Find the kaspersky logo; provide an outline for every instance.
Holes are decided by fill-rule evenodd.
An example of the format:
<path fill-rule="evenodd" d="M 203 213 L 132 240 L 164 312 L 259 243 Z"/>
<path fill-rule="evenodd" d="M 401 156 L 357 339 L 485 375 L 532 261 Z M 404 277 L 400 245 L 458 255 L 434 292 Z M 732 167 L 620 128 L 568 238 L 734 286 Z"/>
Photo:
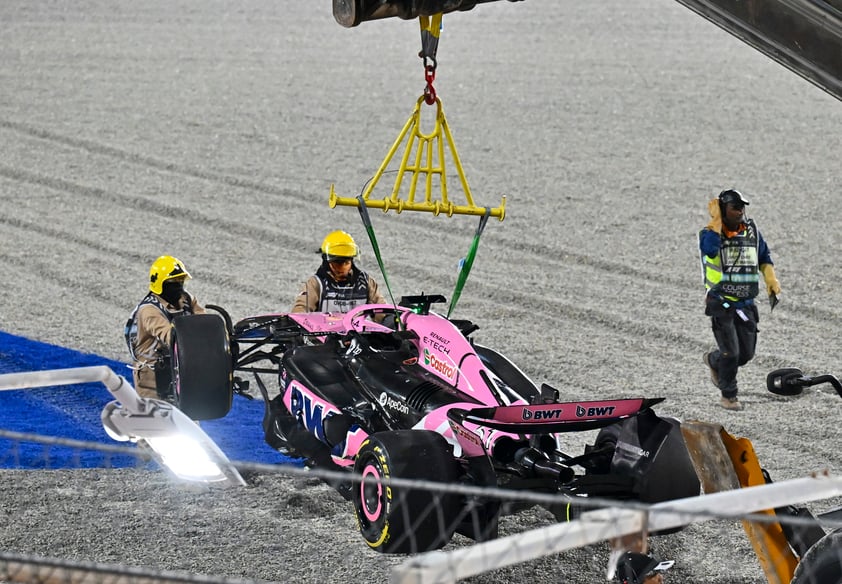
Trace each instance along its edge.
<path fill-rule="evenodd" d="M 424 348 L 423 354 L 424 364 L 445 376 L 447 378 L 452 380 L 455 375 L 455 367 L 431 354 L 428 349 Z"/>

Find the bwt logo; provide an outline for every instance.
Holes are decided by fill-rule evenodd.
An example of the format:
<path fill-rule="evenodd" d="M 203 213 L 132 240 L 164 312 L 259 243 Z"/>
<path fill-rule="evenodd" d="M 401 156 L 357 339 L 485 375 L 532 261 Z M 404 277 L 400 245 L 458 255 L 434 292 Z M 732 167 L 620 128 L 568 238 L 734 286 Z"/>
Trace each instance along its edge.
<path fill-rule="evenodd" d="M 615 406 L 590 407 L 586 408 L 579 405 L 576 406 L 576 417 L 594 417 L 611 416 L 615 410 Z"/>
<path fill-rule="evenodd" d="M 526 409 L 522 410 L 522 416 L 523 420 L 534 420 L 538 421 L 545 420 L 555 420 L 560 419 L 563 411 L 560 407 L 556 409 L 548 410 L 540 410 L 534 411 Z"/>

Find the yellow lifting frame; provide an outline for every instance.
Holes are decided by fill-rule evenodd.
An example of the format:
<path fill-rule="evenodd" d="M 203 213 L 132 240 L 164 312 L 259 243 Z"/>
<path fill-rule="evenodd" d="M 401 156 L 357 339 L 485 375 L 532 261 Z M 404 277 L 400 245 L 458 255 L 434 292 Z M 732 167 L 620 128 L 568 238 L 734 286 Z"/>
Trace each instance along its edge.
<path fill-rule="evenodd" d="M 390 210 L 430 212 L 436 215 L 443 213 L 449 216 L 456 214 L 481 216 L 486 214 L 488 208 L 475 205 L 439 98 L 435 97 L 436 117 L 433 131 L 425 135 L 421 130 L 421 105 L 427 98 L 423 94 L 417 101 L 414 110 L 374 176 L 363 191 L 362 197 L 367 207 L 379 208 L 386 212 Z M 371 199 L 370 195 L 387 168 L 407 134 L 409 135 L 391 195 L 382 199 Z M 466 200 L 465 206 L 455 204 L 448 199 L 445 165 L 445 145 L 443 137 L 447 140 Z M 338 205 L 360 207 L 359 198 L 337 196 L 332 183 L 329 202 L 331 209 Z M 411 183 L 406 201 L 400 198 L 401 186 L 407 172 L 411 173 Z M 441 200 L 432 200 L 433 179 L 436 174 L 440 176 Z M 490 209 L 490 216 L 503 220 L 505 216 L 505 195 L 499 207 Z M 418 181 L 424 173 L 424 201 L 416 200 Z M 412 165 L 408 162 L 417 139 L 417 147 Z"/>

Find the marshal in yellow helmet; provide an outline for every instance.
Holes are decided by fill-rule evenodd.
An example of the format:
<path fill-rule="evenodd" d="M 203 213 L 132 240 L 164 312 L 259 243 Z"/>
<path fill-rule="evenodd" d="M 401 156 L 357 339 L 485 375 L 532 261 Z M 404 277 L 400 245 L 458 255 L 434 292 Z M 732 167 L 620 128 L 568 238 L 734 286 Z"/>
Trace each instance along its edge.
<path fill-rule="evenodd" d="M 163 283 L 168 280 L 179 278 L 186 280 L 192 278 L 183 263 L 175 257 L 166 255 L 160 257 L 155 260 L 150 269 L 149 279 L 150 283 L 149 290 L 156 294 L 161 295 L 163 291 Z"/>
<path fill-rule="evenodd" d="M 354 259 L 358 254 L 358 247 L 351 235 L 344 231 L 337 230 L 328 234 L 323 241 L 320 250 L 324 259 L 328 262 L 343 259 Z"/>

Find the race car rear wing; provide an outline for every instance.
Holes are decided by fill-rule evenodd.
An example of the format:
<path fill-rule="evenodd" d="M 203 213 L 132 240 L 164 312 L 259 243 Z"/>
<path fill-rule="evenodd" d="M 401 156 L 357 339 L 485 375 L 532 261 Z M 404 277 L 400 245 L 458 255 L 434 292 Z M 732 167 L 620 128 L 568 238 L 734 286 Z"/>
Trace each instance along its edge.
<path fill-rule="evenodd" d="M 662 401 L 666 398 L 631 398 L 613 400 L 561 402 L 524 405 L 516 405 L 467 409 L 453 408 L 448 411 L 448 418 L 457 424 L 462 425 L 467 422 L 502 431 L 521 434 L 540 434 L 583 431 L 601 428 L 636 415 Z"/>

